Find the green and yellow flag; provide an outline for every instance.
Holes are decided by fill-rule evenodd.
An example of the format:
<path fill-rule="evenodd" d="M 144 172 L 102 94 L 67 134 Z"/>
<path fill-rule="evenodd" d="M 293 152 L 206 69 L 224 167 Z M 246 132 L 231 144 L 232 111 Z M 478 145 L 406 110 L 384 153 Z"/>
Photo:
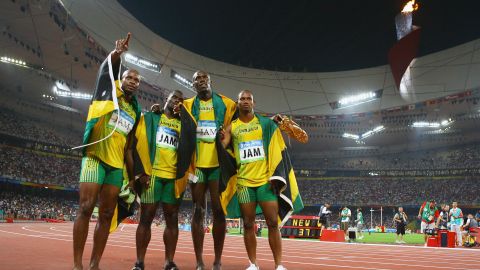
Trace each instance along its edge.
<path fill-rule="evenodd" d="M 277 181 L 281 187 L 278 196 L 279 212 L 278 219 L 279 227 L 283 226 L 288 219 L 292 214 L 302 210 L 304 206 L 301 198 L 292 165 L 280 130 L 276 124 L 269 118 L 256 114 L 260 122 L 263 136 L 263 144 L 267 161 L 267 168 L 270 181 Z M 217 147 L 219 162 L 221 170 L 221 181 L 220 185 L 221 199 L 221 203 L 226 216 L 230 218 L 237 218 L 241 217 L 240 206 L 238 202 L 236 191 L 237 177 L 236 179 L 237 170 L 234 155 L 221 146 L 220 139 L 217 134 L 217 143 L 220 143 L 220 147 Z M 257 206 L 257 214 L 261 214 L 261 208 Z"/>
<path fill-rule="evenodd" d="M 100 67 L 97 76 L 95 88 L 89 108 L 85 130 L 83 138 L 83 145 L 72 148 L 72 149 L 83 148 L 109 138 L 116 130 L 119 119 L 118 117 L 115 127 L 108 136 L 95 142 L 88 143 L 94 126 L 99 120 L 103 116 L 115 110 L 119 110 L 118 97 L 123 94 L 121 89 L 120 74 L 121 60 L 116 63 L 112 63 L 110 54 Z M 131 103 L 138 117 L 140 116 L 140 108 L 136 99 L 133 95 Z"/>
<path fill-rule="evenodd" d="M 156 152 L 156 143 L 155 145 L 156 134 L 161 116 L 162 115 L 151 112 L 147 112 L 141 117 L 135 133 L 134 148 L 134 174 L 139 175 L 143 173 L 148 175 L 152 175 L 152 164 L 154 163 Z M 180 149 L 180 143 L 177 152 L 177 166 L 175 186 L 175 192 L 176 198 L 180 198 L 181 194 L 185 191 L 188 181 L 188 176 L 194 173 L 194 170 L 192 166 L 192 154 L 189 154 L 184 147 Z M 180 168 L 178 160 L 184 160 L 189 164 Z M 178 141 L 182 141 L 181 133 Z"/>
<path fill-rule="evenodd" d="M 195 169 L 197 140 L 196 133 L 197 135 L 197 125 L 199 118 L 200 99 L 196 96 L 195 97 L 185 100 L 184 101 L 180 112 L 182 128 L 180 137 L 182 138 L 179 143 L 178 151 L 183 153 L 183 156 L 178 156 L 178 169 L 182 172 L 188 171 L 189 168 Z M 215 118 L 216 129 L 218 130 L 223 126 L 228 126 L 236 116 L 236 103 L 228 97 L 212 92 L 212 100 Z M 221 144 L 216 143 L 216 148 L 221 147 Z"/>

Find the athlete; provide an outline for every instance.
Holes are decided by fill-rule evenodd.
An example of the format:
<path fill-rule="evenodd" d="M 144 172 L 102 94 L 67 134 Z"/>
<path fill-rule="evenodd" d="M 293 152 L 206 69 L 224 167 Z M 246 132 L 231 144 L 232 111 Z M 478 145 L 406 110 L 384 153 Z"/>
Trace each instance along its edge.
<path fill-rule="evenodd" d="M 226 228 L 225 216 L 220 203 L 219 185 L 220 173 L 215 137 L 220 127 L 229 125 L 236 111 L 236 106 L 235 102 L 228 98 L 212 91 L 211 84 L 211 80 L 209 74 L 204 71 L 196 71 L 193 76 L 193 86 L 198 95 L 184 101 L 181 114 L 182 124 L 182 136 L 185 138 L 179 143 L 187 145 L 193 145 L 196 158 L 194 163 L 196 167 L 195 172 L 195 176 L 188 178 L 191 184 L 192 198 L 194 206 L 192 221 L 192 236 L 197 266 L 196 270 L 202 270 L 206 268 L 203 259 L 203 245 L 205 232 L 204 228 L 205 204 L 205 196 L 208 189 L 210 194 L 213 223 L 212 231 L 214 242 L 214 250 L 215 256 L 213 265 L 213 269 L 217 270 L 221 269 L 221 257 L 225 238 Z M 194 130 L 189 130 L 193 122 Z"/>
<path fill-rule="evenodd" d="M 140 117 L 140 109 L 134 94 L 139 89 L 140 77 L 138 71 L 130 69 L 123 73 L 121 81 L 117 80 L 120 68 L 120 55 L 129 49 L 130 32 L 125 39 L 117 40 L 115 50 L 111 52 L 100 68 L 97 80 L 97 88 L 90 106 L 84 138 L 84 143 L 92 144 L 85 148 L 81 166 L 79 192 L 79 208 L 77 217 L 75 221 L 73 231 L 74 269 L 83 269 L 82 258 L 88 231 L 90 218 L 98 197 L 99 207 L 99 214 L 94 233 L 93 245 L 89 269 L 98 269 L 101 258 L 109 235 L 109 230 L 116 206 L 118 197 L 123 181 L 123 170 L 125 162 L 130 179 L 133 179 L 133 159 L 130 152 L 133 130 Z M 114 106 L 116 100 L 118 104 L 118 111 Z"/>
<path fill-rule="evenodd" d="M 151 111 L 142 116 L 141 120 L 136 132 L 136 136 L 138 143 L 147 142 L 149 149 L 154 149 L 154 156 L 148 162 L 152 160 L 151 165 L 151 173 L 147 174 L 145 170 L 139 180 L 143 186 L 143 190 L 141 196 L 141 212 L 140 221 L 136 233 L 137 260 L 132 270 L 143 270 L 146 251 L 151 237 L 151 226 L 161 200 L 166 224 L 163 236 L 165 248 L 165 270 L 174 270 L 179 269 L 173 261 L 178 239 L 178 212 L 183 193 L 180 198 L 176 198 L 175 189 L 175 184 L 177 169 L 177 156 L 178 142 L 180 139 L 181 123 L 179 118 L 179 114 L 174 112 L 174 108 L 183 101 L 183 92 L 176 90 L 170 93 L 162 111 L 152 105 Z M 148 134 L 156 134 L 148 138 Z"/>
<path fill-rule="evenodd" d="M 269 244 L 273 254 L 276 270 L 280 270 L 287 269 L 282 266 L 282 248 L 280 234 L 278 224 L 278 218 L 279 206 L 277 196 L 280 191 L 276 184 L 269 181 L 271 174 L 268 169 L 266 154 L 266 150 L 264 147 L 262 124 L 269 126 L 276 124 L 270 119 L 254 114 L 254 103 L 253 94 L 248 90 L 244 90 L 239 93 L 238 100 L 239 118 L 235 120 L 228 126 L 224 130 L 220 131 L 222 139 L 222 144 L 226 149 L 232 142 L 237 166 L 237 195 L 240 206 L 240 210 L 244 223 L 244 241 L 250 263 L 250 265 L 246 270 L 255 270 L 259 269 L 256 258 L 255 218 L 257 204 L 261 207 L 268 229 Z"/>

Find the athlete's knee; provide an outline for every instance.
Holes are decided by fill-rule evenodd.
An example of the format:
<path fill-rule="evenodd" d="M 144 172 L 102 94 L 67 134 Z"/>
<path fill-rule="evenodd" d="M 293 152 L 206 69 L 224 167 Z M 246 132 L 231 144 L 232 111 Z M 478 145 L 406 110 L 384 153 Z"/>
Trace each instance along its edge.
<path fill-rule="evenodd" d="M 278 230 L 278 222 L 275 220 L 269 219 L 271 220 L 266 220 L 266 225 L 267 223 L 268 230 Z"/>
<path fill-rule="evenodd" d="M 178 211 L 165 211 L 164 214 L 166 222 L 166 226 L 170 228 L 177 227 L 178 225 Z"/>
<path fill-rule="evenodd" d="M 114 215 L 115 209 L 116 208 L 112 207 L 110 208 L 104 208 L 100 211 L 99 212 L 99 221 L 110 221 Z"/>
<path fill-rule="evenodd" d="M 255 224 L 254 220 L 250 221 L 245 221 L 244 219 L 244 223 L 243 226 L 245 231 L 248 231 L 254 229 Z"/>
<path fill-rule="evenodd" d="M 202 222 L 205 214 L 205 208 L 199 205 L 195 205 L 194 208 L 193 218 L 193 222 L 200 223 Z"/>
<path fill-rule="evenodd" d="M 139 226 L 144 227 L 150 227 L 153 221 L 153 219 L 150 219 L 150 218 L 143 215 L 141 215 L 139 222 Z"/>
<path fill-rule="evenodd" d="M 95 201 L 93 199 L 91 200 L 83 200 L 83 201 L 79 203 L 79 211 L 78 209 L 79 216 L 91 218 L 89 217 L 91 216 L 95 205 Z"/>
<path fill-rule="evenodd" d="M 220 222 L 225 221 L 225 215 L 222 208 L 220 207 L 212 209 L 212 214 L 215 221 Z"/>

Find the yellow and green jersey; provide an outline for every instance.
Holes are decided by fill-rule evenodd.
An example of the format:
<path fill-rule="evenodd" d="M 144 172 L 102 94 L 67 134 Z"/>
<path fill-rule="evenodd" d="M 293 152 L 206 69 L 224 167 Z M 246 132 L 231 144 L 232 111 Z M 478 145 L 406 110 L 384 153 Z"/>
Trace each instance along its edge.
<path fill-rule="evenodd" d="M 255 116 L 250 122 L 246 123 L 243 122 L 239 119 L 234 120 L 231 125 L 231 131 L 235 155 L 238 169 L 237 178 L 238 184 L 244 186 L 255 187 L 260 186 L 268 182 L 268 175 L 267 162 L 264 149 L 262 128 L 260 124 L 259 119 Z"/>
<path fill-rule="evenodd" d="M 215 138 L 217 130 L 215 119 L 214 109 L 212 99 L 210 99 L 207 101 L 200 100 L 199 107 L 199 112 L 197 126 L 197 158 L 196 167 L 203 168 L 210 168 L 219 166 L 216 148 L 215 143 Z"/>
<path fill-rule="evenodd" d="M 136 113 L 133 105 L 128 102 L 117 84 L 118 105 L 120 110 L 119 112 L 115 110 L 100 117 L 99 121 L 94 126 L 89 139 L 89 143 L 99 140 L 108 136 L 115 127 L 118 118 L 118 124 L 112 136 L 98 143 L 88 146 L 86 150 L 86 155 L 98 158 L 105 163 L 115 168 L 123 168 L 124 160 L 124 153 L 128 135 L 134 127 L 136 120 Z"/>
<path fill-rule="evenodd" d="M 156 147 L 155 159 L 153 163 L 152 172 L 153 175 L 161 178 L 171 179 L 175 179 L 176 175 L 177 161 L 177 150 L 179 141 L 179 137 L 181 129 L 181 123 L 179 119 L 175 118 L 170 119 L 164 114 L 162 114 L 159 123 L 156 133 L 155 143 Z"/>

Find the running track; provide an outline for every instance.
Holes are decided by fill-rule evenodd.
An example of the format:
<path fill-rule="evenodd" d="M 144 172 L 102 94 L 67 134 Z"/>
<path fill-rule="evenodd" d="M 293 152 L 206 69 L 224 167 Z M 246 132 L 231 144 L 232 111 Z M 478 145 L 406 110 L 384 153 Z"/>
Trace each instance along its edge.
<path fill-rule="evenodd" d="M 477 265 L 480 260 L 480 250 L 460 248 L 453 249 L 410 246 L 376 245 L 321 242 L 284 239 L 283 243 L 284 247 L 283 256 L 284 265 L 290 270 L 339 269 L 471 269 L 471 265 Z M 71 269 L 72 263 L 72 223 L 55 224 L 51 223 L 16 223 L 12 224 L 0 224 L 0 269 Z M 115 233 L 111 234 L 101 263 L 102 269 L 131 269 L 135 260 L 135 235 L 136 225 L 122 225 Z M 244 270 L 249 263 L 244 249 L 243 238 L 238 236 L 227 236 L 223 256 L 223 270 Z M 162 269 L 164 258 L 162 231 L 158 228 L 152 228 L 152 237 L 147 254 L 146 263 L 146 269 Z M 175 260 L 180 269 L 188 270 L 194 268 L 194 256 L 190 232 L 180 232 Z M 258 263 L 261 269 L 273 269 L 273 261 L 267 239 L 259 238 L 257 252 Z M 213 244 L 211 235 L 206 235 L 205 242 L 204 254 L 206 265 L 210 268 L 213 260 Z M 88 258 L 91 252 L 93 227 L 92 223 L 84 254 L 84 266 L 88 266 Z"/>

